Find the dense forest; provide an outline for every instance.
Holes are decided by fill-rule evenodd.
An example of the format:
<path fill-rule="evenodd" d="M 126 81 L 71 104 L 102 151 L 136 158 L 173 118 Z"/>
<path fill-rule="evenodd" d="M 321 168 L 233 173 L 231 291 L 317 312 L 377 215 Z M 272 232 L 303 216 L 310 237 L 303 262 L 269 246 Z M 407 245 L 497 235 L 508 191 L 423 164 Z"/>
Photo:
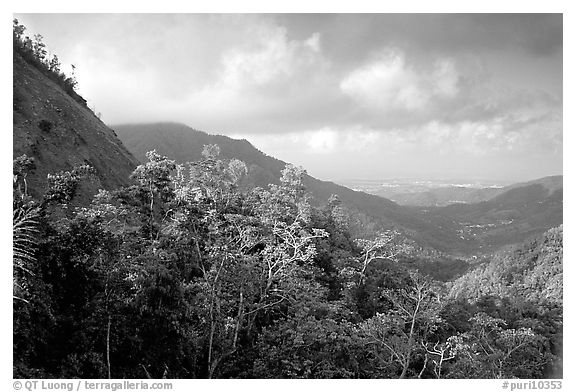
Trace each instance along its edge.
<path fill-rule="evenodd" d="M 312 206 L 303 183 L 304 169 L 287 164 L 279 184 L 248 189 L 238 186 L 247 170 L 243 161 L 221 159 L 218 145 L 206 145 L 200 160 L 181 165 L 153 151 L 147 154 L 147 162 L 134 169 L 129 186 L 99 192 L 88 207 L 74 202 L 83 182 L 90 182 L 91 168 L 85 165 L 50 175 L 46 192 L 40 200 L 29 197 L 26 178 L 34 169 L 34 160 L 25 156 L 14 159 L 13 206 L 14 286 L 14 377 L 21 378 L 533 378 L 562 377 L 562 226 L 551 230 L 538 239 L 488 257 L 458 279 L 446 283 L 435 280 L 417 267 L 421 248 L 397 229 L 350 235 L 353 215 L 336 196 L 320 207 Z"/>

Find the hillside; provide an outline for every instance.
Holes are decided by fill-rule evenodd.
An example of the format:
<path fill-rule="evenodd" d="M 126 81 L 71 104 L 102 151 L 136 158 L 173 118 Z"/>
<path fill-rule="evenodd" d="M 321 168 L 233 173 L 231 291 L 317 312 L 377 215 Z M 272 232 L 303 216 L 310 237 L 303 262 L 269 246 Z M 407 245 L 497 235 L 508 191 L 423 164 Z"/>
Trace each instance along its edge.
<path fill-rule="evenodd" d="M 563 188 L 563 175 L 558 175 L 556 176 L 549 176 L 535 180 L 527 182 L 513 184 L 509 186 L 504 188 L 507 191 L 516 188 L 524 187 L 534 185 L 538 185 L 547 191 L 549 196 L 555 192 Z"/>
<path fill-rule="evenodd" d="M 504 245 L 520 242 L 531 236 L 536 235 L 562 223 L 562 208 L 561 177 L 544 179 L 541 183 L 535 182 L 513 185 L 492 201 L 466 205 L 455 205 L 442 208 L 423 208 L 398 205 L 390 200 L 360 191 L 355 191 L 340 185 L 307 176 L 305 183 L 316 204 L 325 203 L 332 194 L 337 194 L 346 206 L 368 225 L 385 228 L 394 226 L 403 230 L 423 245 L 447 252 L 462 254 L 492 251 Z M 225 136 L 208 134 L 177 123 L 118 125 L 113 127 L 124 144 L 138 159 L 143 160 L 147 151 L 155 149 L 161 154 L 180 162 L 192 161 L 200 159 L 203 146 L 207 144 L 219 144 L 223 158 L 236 158 L 245 162 L 250 170 L 245 186 L 266 186 L 270 183 L 277 183 L 285 163 L 261 152 L 245 140 L 236 140 Z"/>
<path fill-rule="evenodd" d="M 83 202 L 87 202 L 98 188 L 111 189 L 128 183 L 128 177 L 137 164 L 136 160 L 111 130 L 86 107 L 78 96 L 74 97 L 64 91 L 62 87 L 49 78 L 14 50 L 13 67 L 13 158 L 25 154 L 35 159 L 36 170 L 28 177 L 29 191 L 34 197 L 42 194 L 45 188 L 47 174 L 72 169 L 75 165 L 88 164 L 95 169 L 95 175 L 92 181 L 84 186 L 80 197 Z"/>
<path fill-rule="evenodd" d="M 145 153 L 154 149 L 160 154 L 180 162 L 187 162 L 201 159 L 203 146 L 209 144 L 217 144 L 220 148 L 222 157 L 239 159 L 247 164 L 250 172 L 249 180 L 252 185 L 265 187 L 270 183 L 277 183 L 285 163 L 272 157 L 266 155 L 254 147 L 247 140 L 236 140 L 222 135 L 212 135 L 193 129 L 182 124 L 166 122 L 166 123 L 119 125 L 112 126 L 122 142 L 140 162 L 146 161 Z"/>
<path fill-rule="evenodd" d="M 430 186 L 423 190 L 402 191 L 407 187 L 377 188 L 368 193 L 370 193 L 387 198 L 401 205 L 418 206 L 438 206 L 438 207 L 461 203 L 469 204 L 478 203 L 489 200 L 512 189 L 537 184 L 541 185 L 551 193 L 562 188 L 562 176 L 551 176 L 528 182 L 516 183 L 507 186 L 495 187 L 445 186 Z"/>
<path fill-rule="evenodd" d="M 146 152 L 154 149 L 159 153 L 179 162 L 185 162 L 200 159 L 203 146 L 207 144 L 216 144 L 220 146 L 222 156 L 227 159 L 236 158 L 246 163 L 249 168 L 247 185 L 266 186 L 270 183 L 278 183 L 282 170 L 286 163 L 261 152 L 245 140 L 238 140 L 219 135 L 211 135 L 177 123 L 156 123 L 154 124 L 137 124 L 112 126 L 126 147 L 140 160 L 144 160 Z M 436 223 L 423 220 L 419 211 L 407 209 L 389 200 L 362 192 L 354 191 L 341 185 L 307 176 L 305 182 L 308 190 L 314 198 L 313 203 L 318 204 L 325 203 L 331 195 L 336 194 L 348 208 L 378 227 L 400 227 L 424 245 L 443 250 L 451 250 L 458 239 L 455 231 L 440 230 Z"/>
<path fill-rule="evenodd" d="M 421 192 L 399 193 L 388 195 L 390 199 L 401 205 L 424 206 L 444 206 L 456 203 L 476 203 L 488 200 L 506 191 L 504 188 L 474 188 L 455 186 L 453 187 L 441 187 Z"/>
<path fill-rule="evenodd" d="M 462 276 L 451 285 L 450 297 L 457 298 L 477 299 L 489 295 L 493 296 L 519 298 L 536 303 L 549 302 L 562 305 L 563 298 L 563 225 L 549 230 L 538 238 L 523 244 L 513 249 L 499 252 L 486 264 L 482 265 Z"/>
<path fill-rule="evenodd" d="M 563 223 L 563 200 L 562 177 L 547 177 L 543 179 L 510 186 L 507 191 L 487 201 L 474 204 L 454 204 L 446 207 L 423 210 L 434 220 L 440 217 L 455 222 L 460 227 L 459 234 L 463 240 L 473 244 L 484 251 L 492 251 L 502 246 L 521 242 L 528 238 L 542 233 Z"/>

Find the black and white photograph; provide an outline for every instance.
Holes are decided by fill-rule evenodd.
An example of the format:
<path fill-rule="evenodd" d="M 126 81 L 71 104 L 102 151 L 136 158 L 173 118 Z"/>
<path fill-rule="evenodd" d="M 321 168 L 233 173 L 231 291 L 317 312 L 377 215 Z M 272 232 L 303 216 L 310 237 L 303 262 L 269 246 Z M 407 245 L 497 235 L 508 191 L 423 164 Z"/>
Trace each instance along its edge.
<path fill-rule="evenodd" d="M 167 381 L 185 379 L 250 379 L 499 380 L 492 390 L 561 389 L 563 372 L 563 13 L 52 13 L 13 12 L 12 118 L 13 222 L 12 374 L 14 390 L 88 390 L 113 388 L 112 380 L 131 390 L 129 380 L 142 380 L 136 389 L 172 389 Z"/>

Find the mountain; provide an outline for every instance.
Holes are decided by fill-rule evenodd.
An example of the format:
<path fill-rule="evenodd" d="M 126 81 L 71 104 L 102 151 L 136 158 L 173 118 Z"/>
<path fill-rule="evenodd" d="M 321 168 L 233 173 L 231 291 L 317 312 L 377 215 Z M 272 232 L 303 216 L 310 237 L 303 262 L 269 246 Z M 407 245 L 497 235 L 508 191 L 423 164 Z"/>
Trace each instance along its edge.
<path fill-rule="evenodd" d="M 547 230 L 563 223 L 563 197 L 562 176 L 552 176 L 529 182 L 516 184 L 509 186 L 506 191 L 486 201 L 473 204 L 455 204 L 444 207 L 421 210 L 430 215 L 432 220 L 441 217 L 457 223 L 460 227 L 458 231 L 462 240 L 476 245 L 479 249 L 488 250 L 494 250 L 505 245 L 521 242 L 529 237 L 541 234 Z"/>
<path fill-rule="evenodd" d="M 387 196 L 392 200 L 402 205 L 427 206 L 444 206 L 456 203 L 476 203 L 488 200 L 504 192 L 504 188 L 474 188 L 459 186 L 450 186 L 431 189 L 423 192 L 395 193 Z"/>
<path fill-rule="evenodd" d="M 15 49 L 13 59 L 13 158 L 24 154 L 35 159 L 36 170 L 28 176 L 29 191 L 32 196 L 41 196 L 47 184 L 47 174 L 65 170 L 71 170 L 75 165 L 88 164 L 94 168 L 95 175 L 92 181 L 83 186 L 80 197 L 85 203 L 91 199 L 91 195 L 101 188 L 109 189 L 128 184 L 128 178 L 138 162 L 124 146 L 112 130 L 96 117 L 86 105 L 84 100 L 74 92 L 67 92 L 31 62 L 23 57 Z"/>
<path fill-rule="evenodd" d="M 384 197 L 404 206 L 439 207 L 461 203 L 471 204 L 489 200 L 511 189 L 537 183 L 541 184 L 551 191 L 562 188 L 562 176 L 552 176 L 528 182 L 510 184 L 510 182 L 481 180 L 437 180 L 408 178 L 404 179 L 400 178 L 396 179 L 372 180 L 349 179 L 338 182 L 352 189 Z"/>
<path fill-rule="evenodd" d="M 250 174 L 249 178 L 252 185 L 265 187 L 270 183 L 279 183 L 280 174 L 286 163 L 267 155 L 258 150 L 245 140 L 238 140 L 219 135 L 212 135 L 191 128 L 182 124 L 166 122 L 168 123 L 116 125 L 112 127 L 124 144 L 141 163 L 146 161 L 145 153 L 154 149 L 160 154 L 182 163 L 201 159 L 203 146 L 209 144 L 217 144 L 220 148 L 222 157 L 227 159 L 236 158 L 247 164 Z"/>
<path fill-rule="evenodd" d="M 226 159 L 236 158 L 246 163 L 249 169 L 247 184 L 266 187 L 269 183 L 278 183 L 283 169 L 286 163 L 261 152 L 245 140 L 237 140 L 225 136 L 208 134 L 177 123 L 116 125 L 112 127 L 129 150 L 141 161 L 145 161 L 145 152 L 155 149 L 159 153 L 181 163 L 200 159 L 203 146 L 207 144 L 219 144 L 222 156 Z M 442 250 L 451 249 L 453 243 L 459 241 L 455 231 L 451 232 L 439 230 L 436 224 L 422 219 L 419 211 L 409 210 L 387 199 L 362 192 L 358 192 L 332 182 L 319 180 L 310 176 L 305 176 L 305 185 L 313 197 L 314 204 L 324 203 L 335 193 L 349 209 L 378 227 L 400 227 L 423 244 Z"/>
<path fill-rule="evenodd" d="M 422 245 L 431 247 L 441 251 L 464 255 L 479 252 L 489 252 L 506 245 L 520 242 L 533 235 L 539 234 L 562 223 L 562 182 L 561 177 L 514 185 L 488 201 L 472 204 L 458 204 L 445 207 L 434 207 L 426 208 L 400 205 L 392 201 L 375 195 L 353 190 L 338 184 L 306 176 L 305 183 L 316 205 L 324 203 L 334 194 L 361 220 L 364 226 L 372 226 L 376 229 L 395 227 L 403 230 Z M 159 153 L 179 162 L 199 160 L 205 144 L 218 144 L 224 159 L 236 158 L 245 162 L 249 169 L 246 186 L 266 186 L 270 183 L 278 183 L 282 170 L 286 163 L 261 152 L 245 140 L 238 140 L 220 135 L 213 135 L 176 123 L 115 125 L 114 129 L 126 147 L 141 161 L 145 161 L 145 152 L 155 149 Z"/>
<path fill-rule="evenodd" d="M 527 182 L 517 183 L 510 185 L 504 188 L 505 192 L 516 188 L 520 188 L 535 185 L 537 185 L 547 191 L 549 196 L 550 195 L 559 190 L 563 189 L 563 175 L 558 175 L 556 176 L 549 176 L 545 177 L 535 180 Z"/>
<path fill-rule="evenodd" d="M 521 183 L 516 183 L 511 185 L 500 187 L 489 187 L 477 188 L 461 186 L 444 186 L 430 189 L 420 192 L 402 192 L 398 193 L 388 190 L 376 190 L 374 194 L 386 197 L 401 205 L 426 206 L 446 206 L 452 204 L 464 203 L 469 204 L 478 203 L 489 200 L 512 189 L 535 184 L 539 184 L 551 192 L 562 188 L 562 176 L 550 176 L 533 181 Z"/>

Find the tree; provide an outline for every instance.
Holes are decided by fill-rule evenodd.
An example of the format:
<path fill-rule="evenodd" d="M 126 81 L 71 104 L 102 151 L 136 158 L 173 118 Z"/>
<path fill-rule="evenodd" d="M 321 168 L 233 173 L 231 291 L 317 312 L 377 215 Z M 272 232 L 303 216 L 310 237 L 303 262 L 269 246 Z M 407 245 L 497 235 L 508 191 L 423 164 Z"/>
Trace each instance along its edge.
<path fill-rule="evenodd" d="M 411 270 L 402 257 L 417 246 L 396 231 L 383 232 L 374 239 L 354 242 L 349 227 L 350 215 L 335 196 L 324 208 L 312 207 L 304 184 L 305 170 L 287 164 L 278 185 L 246 190 L 239 185 L 247 171 L 242 161 L 221 159 L 217 145 L 205 146 L 201 160 L 181 165 L 153 151 L 133 173 L 134 184 L 111 191 L 100 190 L 88 207 L 70 208 L 81 180 L 90 170 L 86 167 L 51 175 L 44 199 L 35 202 L 27 194 L 26 172 L 33 169 L 33 161 L 24 156 L 14 160 L 13 205 L 15 278 L 14 293 L 21 300 L 14 301 L 14 374 L 19 377 L 160 378 L 195 378 L 282 377 L 300 378 L 515 377 L 531 378 L 548 376 L 561 345 L 562 308 L 552 301 L 558 293 L 558 281 L 548 284 L 547 272 L 559 270 L 562 231 L 555 230 L 537 249 L 549 256 L 533 259 L 546 261 L 532 278 L 523 277 L 525 300 L 496 296 L 447 301 L 442 285 Z M 545 286 L 548 299 L 533 303 L 531 289 Z"/>
<path fill-rule="evenodd" d="M 265 329 L 258 340 L 258 355 L 251 370 L 253 377 L 264 378 L 356 378 L 365 377 L 364 369 L 362 341 L 358 336 L 353 324 L 349 322 L 337 320 L 338 316 L 332 311 L 328 310 L 324 317 L 316 317 L 311 314 L 298 314 L 281 320 Z"/>
<path fill-rule="evenodd" d="M 22 37 L 26 29 L 27 28 L 23 25 L 19 24 L 19 23 L 18 19 L 14 18 L 13 21 L 13 37 L 15 41 L 15 42 L 19 43 L 22 39 Z"/>
<path fill-rule="evenodd" d="M 542 356 L 537 348 L 542 339 L 529 328 L 505 329 L 506 324 L 504 320 L 492 317 L 484 313 L 477 313 L 471 320 L 473 329 L 450 338 L 453 352 L 456 356 L 456 362 L 451 372 L 452 376 L 459 377 L 464 373 L 469 377 L 488 378 L 537 378 L 542 376 L 543 365 L 551 359 Z"/>
<path fill-rule="evenodd" d="M 434 373 L 437 379 L 442 378 L 442 371 L 444 362 L 454 359 L 456 355 L 453 348 L 453 337 L 452 339 L 448 339 L 448 341 L 444 343 L 436 342 L 432 347 L 430 343 L 421 342 L 426 352 L 425 357 L 425 363 L 421 373 L 425 370 L 427 360 L 430 354 L 432 357 L 432 361 L 434 365 Z"/>
<path fill-rule="evenodd" d="M 22 58 L 41 72 L 61 86 L 70 96 L 81 104 L 86 105 L 86 101 L 74 92 L 78 85 L 75 74 L 75 66 L 71 65 L 72 71 L 72 75 L 70 78 L 60 71 L 61 65 L 56 55 L 49 57 L 46 45 L 43 41 L 43 36 L 39 34 L 34 35 L 32 40 L 29 36 L 23 36 L 26 30 L 25 26 L 21 25 L 17 19 L 13 19 L 13 43 L 14 51 L 23 57 Z"/>
<path fill-rule="evenodd" d="M 34 56 L 42 63 L 46 63 L 46 54 L 47 56 L 46 46 L 43 42 L 43 36 L 39 34 L 35 34 L 33 39 L 32 48 Z"/>
<path fill-rule="evenodd" d="M 14 203 L 19 203 L 24 204 L 30 201 L 30 196 L 28 193 L 27 175 L 35 169 L 35 163 L 33 158 L 30 158 L 25 154 L 13 160 L 13 199 Z"/>
<path fill-rule="evenodd" d="M 176 169 L 176 165 L 174 161 L 162 156 L 154 150 L 146 153 L 148 162 L 137 167 L 130 177 L 137 181 L 141 189 L 147 197 L 148 223 L 146 227 L 151 239 L 157 234 L 158 215 L 164 217 L 165 212 L 163 208 L 162 204 L 167 201 L 173 196 L 173 192 L 170 174 Z M 161 205 L 154 205 L 159 203 Z"/>
<path fill-rule="evenodd" d="M 426 341 L 428 336 L 434 331 L 441 322 L 439 314 L 441 308 L 439 294 L 429 280 L 415 273 L 411 273 L 411 283 L 409 287 L 404 289 L 385 289 L 382 294 L 393 304 L 393 308 L 385 314 L 378 314 L 374 317 L 362 323 L 360 327 L 372 354 L 381 362 L 390 366 L 395 363 L 399 369 L 398 378 L 406 378 L 416 353 L 421 349 L 419 342 Z"/>
<path fill-rule="evenodd" d="M 308 229 L 309 217 L 309 205 L 303 199 L 302 172 L 293 167 L 286 167 L 281 186 L 271 186 L 271 191 L 257 190 L 247 201 L 245 214 L 219 214 L 231 208 L 237 209 L 243 205 L 232 206 L 231 201 L 235 199 L 241 203 L 241 199 L 229 195 L 234 189 L 223 185 L 237 183 L 244 168 L 237 162 L 232 162 L 227 168 L 217 162 L 204 168 L 210 172 L 212 178 L 230 178 L 215 185 L 196 167 L 197 184 L 201 184 L 203 193 L 210 206 L 207 217 L 209 245 L 202 263 L 204 292 L 209 293 L 206 299 L 209 323 L 208 342 L 208 377 L 214 377 L 219 365 L 237 351 L 241 330 L 250 335 L 260 315 L 295 299 L 297 287 L 294 282 L 301 269 L 301 265 L 311 260 L 316 252 L 312 240 L 325 236 L 325 232 L 318 229 Z M 213 158 L 215 149 L 208 149 L 207 159 Z M 224 309 L 236 309 L 233 313 Z"/>
<path fill-rule="evenodd" d="M 58 74 L 60 73 L 60 69 L 61 65 L 57 56 L 57 55 L 54 54 L 50 60 L 50 61 L 48 65 L 51 72 Z"/>
<path fill-rule="evenodd" d="M 362 253 L 360 272 L 360 280 L 359 284 L 363 283 L 365 279 L 366 271 L 371 262 L 378 259 L 385 259 L 393 261 L 397 261 L 399 256 L 408 254 L 414 249 L 414 245 L 409 241 L 397 230 L 387 230 L 377 234 L 376 238 L 370 240 L 364 239 L 360 239 L 356 240 L 357 246 L 361 249 Z"/>
<path fill-rule="evenodd" d="M 48 188 L 44 195 L 43 206 L 50 203 L 63 204 L 68 204 L 73 199 L 77 192 L 80 181 L 92 174 L 94 170 L 88 165 L 79 165 L 81 166 L 74 167 L 72 171 L 62 171 L 55 174 L 48 174 L 47 178 L 48 182 Z"/>

